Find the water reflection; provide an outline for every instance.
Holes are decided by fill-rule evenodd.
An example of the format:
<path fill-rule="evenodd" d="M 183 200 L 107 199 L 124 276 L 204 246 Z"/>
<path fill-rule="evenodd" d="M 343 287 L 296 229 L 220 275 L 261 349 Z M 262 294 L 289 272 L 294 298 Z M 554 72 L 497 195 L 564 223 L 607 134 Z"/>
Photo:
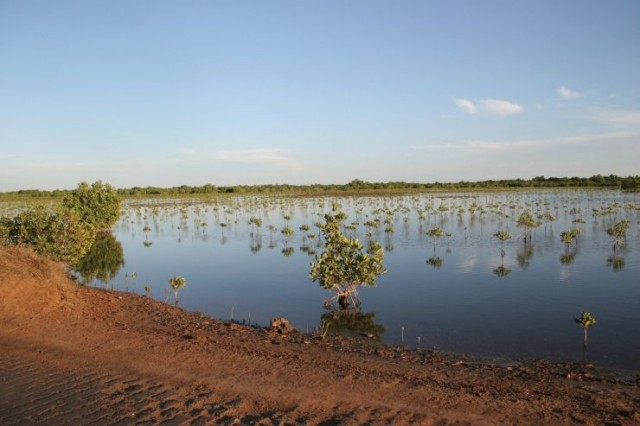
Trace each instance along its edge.
<path fill-rule="evenodd" d="M 359 308 L 351 308 L 349 309 L 330 309 L 321 316 L 321 328 L 330 335 L 348 337 L 367 337 L 376 340 L 381 340 L 382 336 L 386 330 L 384 326 L 376 323 L 376 312 L 363 313 Z"/>
<path fill-rule="evenodd" d="M 274 196 L 250 196 L 213 199 L 131 201 L 114 235 L 123 243 L 127 264 L 138 271 L 145 284 L 154 285 L 160 299 L 168 278 L 177 270 L 189 271 L 190 289 L 179 302 L 185 308 L 220 316 L 232 304 L 244 303 L 273 311 L 264 317 L 285 316 L 302 326 L 318 322 L 318 314 L 309 309 L 321 296 L 303 286 L 311 258 L 322 251 L 321 219 L 337 198 L 349 217 L 345 234 L 367 241 L 376 239 L 384 245 L 387 274 L 381 277 L 381 287 L 367 294 L 367 301 L 387 328 L 411 321 L 418 335 L 425 335 L 436 319 L 439 334 L 446 337 L 456 330 L 456 338 L 434 337 L 434 343 L 444 348 L 477 353 L 569 358 L 576 355 L 565 345 L 575 331 L 557 328 L 558 320 L 586 307 L 596 310 L 612 327 L 598 331 L 598 339 L 606 339 L 606 344 L 598 345 L 596 359 L 602 363 L 638 366 L 640 342 L 629 343 L 624 337 L 640 326 L 637 306 L 632 303 L 640 294 L 637 284 L 639 244 L 640 196 L 612 191 L 530 191 L 520 192 L 452 194 L 429 194 L 381 197 L 338 197 L 286 198 Z M 525 245 L 516 233 L 518 215 L 528 208 L 541 226 L 533 230 Z M 613 257 L 608 230 L 625 217 L 630 221 L 625 247 L 618 247 Z M 424 285 L 425 267 L 437 268 L 438 282 L 447 282 L 446 286 Z M 532 311 L 547 313 L 540 327 L 524 330 Z M 560 237 L 560 230 L 581 229 L 581 233 L 568 248 Z M 501 230 L 515 235 L 511 242 L 493 236 Z M 573 285 L 551 292 L 549 286 L 557 281 Z M 444 232 L 435 242 L 426 232 L 438 228 Z M 617 292 L 602 292 L 603 283 L 616 283 Z M 495 285 L 495 281 L 506 276 L 513 286 Z M 281 233 L 286 225 L 296 232 L 289 237 Z M 469 323 L 472 313 L 474 328 L 467 330 L 459 324 Z M 389 343 L 397 343 L 399 336 L 385 336 Z M 151 249 L 143 249 L 144 241 L 154 242 Z M 298 302 L 293 304 L 281 302 L 293 296 Z M 524 332 L 531 338 L 516 341 Z M 120 277 L 109 278 L 122 283 L 123 270 Z M 142 232 L 147 223 L 152 232 Z M 288 256 L 285 248 L 296 248 Z M 552 211 L 555 221 L 545 215 Z"/>
<path fill-rule="evenodd" d="M 526 270 L 530 265 L 531 260 L 534 254 L 534 249 L 533 244 L 529 243 L 525 243 L 522 247 L 517 254 L 517 262 L 521 269 Z"/>
<path fill-rule="evenodd" d="M 561 254 L 560 258 L 560 262 L 564 265 L 571 265 L 574 261 L 576 257 L 577 253 L 577 248 L 574 247 L 573 249 L 567 249 Z"/>
<path fill-rule="evenodd" d="M 607 258 L 607 265 L 611 267 L 614 271 L 618 272 L 623 270 L 625 265 L 625 260 L 622 256 L 616 255 L 612 255 Z"/>
<path fill-rule="evenodd" d="M 286 247 L 281 250 L 282 254 L 286 257 L 290 257 L 291 256 L 295 253 L 295 249 L 292 247 Z"/>
<path fill-rule="evenodd" d="M 110 231 L 101 231 L 96 236 L 96 238 L 91 248 L 87 253 L 73 269 L 78 274 L 81 276 L 81 284 L 85 285 L 97 280 L 101 281 L 108 284 L 111 280 L 115 278 L 120 270 L 125 265 L 123 246 L 116 239 Z"/>
<path fill-rule="evenodd" d="M 505 277 L 509 275 L 512 271 L 510 268 L 506 267 L 503 265 L 494 268 L 492 272 L 499 277 Z"/>
<path fill-rule="evenodd" d="M 441 257 L 437 256 L 434 256 L 426 260 L 426 263 L 435 268 L 441 268 L 443 264 L 443 260 Z"/>

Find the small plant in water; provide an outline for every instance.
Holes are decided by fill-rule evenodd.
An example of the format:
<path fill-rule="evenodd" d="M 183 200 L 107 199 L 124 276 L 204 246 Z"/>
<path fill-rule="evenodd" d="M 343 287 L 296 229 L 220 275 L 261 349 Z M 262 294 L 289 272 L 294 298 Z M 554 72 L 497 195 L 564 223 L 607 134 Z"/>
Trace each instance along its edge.
<path fill-rule="evenodd" d="M 175 276 L 169 280 L 169 285 L 174 292 L 174 297 L 176 305 L 178 304 L 178 293 L 180 289 L 186 285 L 186 280 L 184 277 L 180 276 Z"/>
<path fill-rule="evenodd" d="M 583 328 L 584 332 L 584 346 L 586 349 L 588 342 L 588 328 L 596 324 L 596 318 L 592 314 L 587 311 L 583 311 L 580 317 L 574 318 L 574 321 Z"/>

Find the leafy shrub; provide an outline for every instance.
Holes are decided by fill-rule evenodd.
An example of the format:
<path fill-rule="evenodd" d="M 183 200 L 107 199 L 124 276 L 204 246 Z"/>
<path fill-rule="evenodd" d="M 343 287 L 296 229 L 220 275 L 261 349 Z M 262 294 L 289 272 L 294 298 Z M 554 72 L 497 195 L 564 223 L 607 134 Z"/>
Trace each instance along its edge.
<path fill-rule="evenodd" d="M 85 182 L 80 183 L 77 188 L 65 196 L 63 200 L 63 206 L 68 210 L 77 214 L 81 220 L 92 225 L 97 229 L 109 229 L 118 219 L 121 212 L 121 202 L 117 190 L 109 184 L 105 184 L 100 181 L 97 181 L 90 185 Z"/>
<path fill-rule="evenodd" d="M 32 209 L 21 212 L 12 219 L 4 218 L 0 224 L 0 234 L 3 244 L 30 247 L 37 253 L 44 256 L 71 264 L 78 262 L 91 246 L 95 237 L 95 231 L 92 225 L 84 222 L 73 212 L 63 211 L 59 209 L 52 212 L 42 207 Z"/>

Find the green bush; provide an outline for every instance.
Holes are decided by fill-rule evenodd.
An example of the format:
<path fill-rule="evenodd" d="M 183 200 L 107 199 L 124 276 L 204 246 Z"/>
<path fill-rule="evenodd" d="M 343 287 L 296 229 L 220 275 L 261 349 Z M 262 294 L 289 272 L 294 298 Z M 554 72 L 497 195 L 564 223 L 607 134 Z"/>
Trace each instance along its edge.
<path fill-rule="evenodd" d="M 0 224 L 0 237 L 4 245 L 11 245 L 31 247 L 36 253 L 59 261 L 63 261 L 69 264 L 76 264 L 90 248 L 95 238 L 95 231 L 92 225 L 82 221 L 75 213 L 61 210 L 50 211 L 42 207 L 32 209 L 21 212 L 12 219 L 4 218 Z"/>
<path fill-rule="evenodd" d="M 77 188 L 65 196 L 63 200 L 63 206 L 68 210 L 76 213 L 81 220 L 90 224 L 97 229 L 109 229 L 118 219 L 121 213 L 121 202 L 117 190 L 109 184 L 105 184 L 100 181 L 97 181 L 90 185 L 85 182 L 80 183 Z"/>

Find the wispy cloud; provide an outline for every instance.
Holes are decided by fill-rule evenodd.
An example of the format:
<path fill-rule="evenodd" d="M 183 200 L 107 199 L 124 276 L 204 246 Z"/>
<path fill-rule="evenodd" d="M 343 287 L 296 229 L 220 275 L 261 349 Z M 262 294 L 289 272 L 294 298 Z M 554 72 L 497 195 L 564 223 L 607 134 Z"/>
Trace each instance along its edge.
<path fill-rule="evenodd" d="M 544 151 L 562 146 L 595 144 L 604 143 L 609 144 L 619 142 L 626 143 L 633 139 L 640 137 L 640 132 L 636 131 L 622 131 L 616 132 L 587 135 L 581 135 L 543 139 L 524 139 L 512 141 L 488 140 L 467 140 L 455 143 L 433 144 L 417 146 L 412 146 L 411 149 L 420 150 L 456 151 L 456 152 L 476 155 L 501 152 L 518 151 L 518 152 L 525 151 L 529 152 L 534 151 Z"/>
<path fill-rule="evenodd" d="M 640 111 L 613 109 L 602 109 L 595 112 L 592 116 L 594 120 L 611 126 L 615 128 L 640 128 Z"/>
<path fill-rule="evenodd" d="M 191 160 L 195 159 L 204 160 L 213 160 L 231 163 L 266 165 L 274 165 L 291 167 L 296 165 L 298 161 L 287 155 L 289 151 L 278 148 L 235 149 L 227 150 L 200 151 L 190 148 L 181 148 L 179 151 L 182 156 Z"/>
<path fill-rule="evenodd" d="M 469 100 L 456 98 L 455 100 L 454 98 L 454 103 L 460 108 L 472 114 L 476 113 L 478 109 L 477 108 L 475 104 L 471 101 Z"/>
<path fill-rule="evenodd" d="M 505 100 L 487 99 L 476 102 L 467 99 L 459 98 L 454 98 L 453 101 L 459 108 L 471 114 L 474 114 L 480 111 L 485 114 L 497 116 L 507 116 L 524 112 L 524 107 L 518 104 Z"/>
<path fill-rule="evenodd" d="M 525 110 L 523 106 L 507 101 L 503 100 L 490 99 L 486 99 L 481 101 L 484 110 L 488 113 L 492 115 L 503 116 L 507 116 L 521 113 Z"/>
<path fill-rule="evenodd" d="M 570 100 L 576 99 L 581 97 L 582 96 L 579 92 L 573 91 L 564 86 L 563 86 L 558 89 L 558 92 L 563 99 Z"/>

